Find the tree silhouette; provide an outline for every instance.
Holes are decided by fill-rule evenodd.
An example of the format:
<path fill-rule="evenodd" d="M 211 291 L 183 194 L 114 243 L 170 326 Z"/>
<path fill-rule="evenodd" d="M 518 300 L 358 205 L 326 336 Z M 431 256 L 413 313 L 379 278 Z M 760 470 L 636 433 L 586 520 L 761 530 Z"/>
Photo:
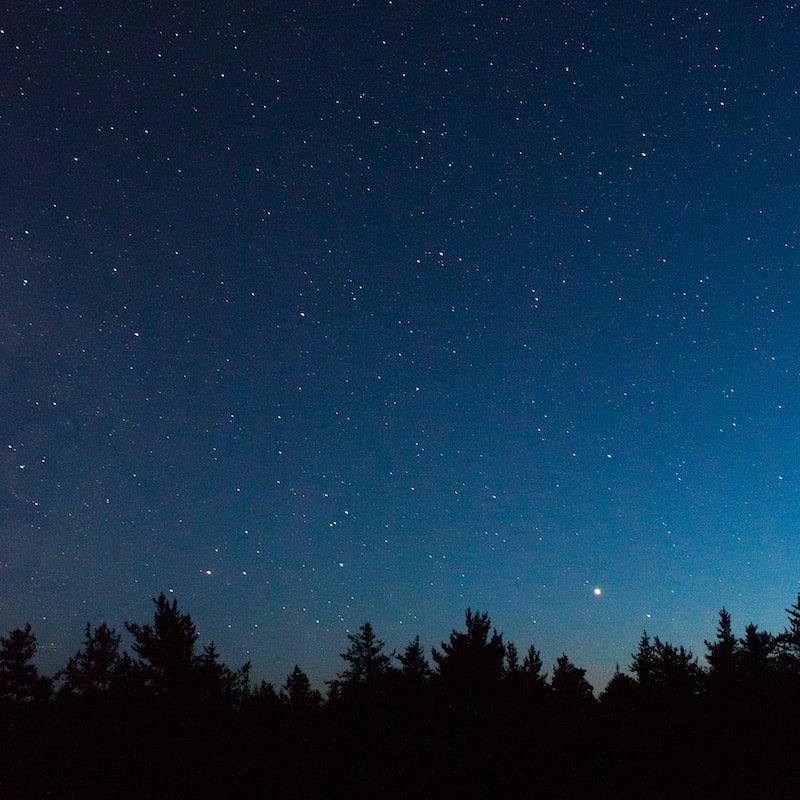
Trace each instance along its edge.
<path fill-rule="evenodd" d="M 7 637 L 0 637 L 0 700 L 23 702 L 45 699 L 49 696 L 51 684 L 50 680 L 41 676 L 32 661 L 36 651 L 36 638 L 29 623 L 23 628 L 12 629 Z"/>
<path fill-rule="evenodd" d="M 74 694 L 89 697 L 102 696 L 119 687 L 131 673 L 132 665 L 128 654 L 121 654 L 119 648 L 121 636 L 104 622 L 94 629 L 87 621 L 82 648 L 69 659 L 66 666 L 57 676 L 64 679 L 60 692 L 65 695 Z"/>
<path fill-rule="evenodd" d="M 329 688 L 328 699 L 332 702 L 345 699 L 351 702 L 372 701 L 385 690 L 391 667 L 391 657 L 384 652 L 385 645 L 383 641 L 377 638 L 371 624 L 366 621 L 356 633 L 347 635 L 349 646 L 346 652 L 339 655 L 348 665 L 342 672 L 338 673 L 335 679 L 327 682 Z"/>
<path fill-rule="evenodd" d="M 740 649 L 739 656 L 741 676 L 743 683 L 750 693 L 757 693 L 762 691 L 767 685 L 772 674 L 775 661 L 776 641 L 775 637 L 767 631 L 759 631 L 757 625 L 750 623 L 745 627 L 745 635 L 740 641 Z"/>
<path fill-rule="evenodd" d="M 509 641 L 506 645 L 506 654 L 505 673 L 503 677 L 504 693 L 507 705 L 513 709 L 529 711 L 542 704 L 548 694 L 548 687 L 545 675 L 542 674 L 542 661 L 539 653 L 532 644 L 521 663 L 516 645 Z"/>
<path fill-rule="evenodd" d="M 701 671 L 691 651 L 685 649 L 682 645 L 677 647 L 668 642 L 663 642 L 656 636 L 654 640 L 655 658 L 655 673 L 656 685 L 663 696 L 672 699 L 680 698 L 685 699 L 698 693 L 700 686 Z"/>
<path fill-rule="evenodd" d="M 376 686 L 385 676 L 390 667 L 390 657 L 383 652 L 385 643 L 377 638 L 370 622 L 365 622 L 356 634 L 348 634 L 349 650 L 339 655 L 350 665 L 337 676 L 343 687 Z"/>
<path fill-rule="evenodd" d="M 551 682 L 551 691 L 556 702 L 561 708 L 573 710 L 581 710 L 586 708 L 594 701 L 593 688 L 586 678 L 586 670 L 578 667 L 572 663 L 565 653 L 558 658 L 553 671 L 553 676 Z"/>
<path fill-rule="evenodd" d="M 147 681 L 157 693 L 174 694 L 185 693 L 190 686 L 195 659 L 194 648 L 198 635 L 190 615 L 180 613 L 175 598 L 170 602 L 162 592 L 158 598 L 153 600 L 156 607 L 153 624 L 124 623 L 134 638 L 133 650 L 139 655 Z"/>
<path fill-rule="evenodd" d="M 242 695 L 242 702 L 249 707 L 258 709 L 269 714 L 273 713 L 280 707 L 281 703 L 279 695 L 272 684 L 262 679 L 257 686 L 250 692 Z"/>
<path fill-rule="evenodd" d="M 702 672 L 691 652 L 681 646 L 677 647 L 668 642 L 662 642 L 658 636 L 651 642 L 646 630 L 641 637 L 637 651 L 632 657 L 630 669 L 636 677 L 643 699 L 663 701 L 683 699 L 699 694 Z"/>
<path fill-rule="evenodd" d="M 636 680 L 630 675 L 621 672 L 617 663 L 613 676 L 598 697 L 601 706 L 608 708 L 611 712 L 626 715 L 630 713 L 636 705 L 638 697 L 638 685 Z"/>
<path fill-rule="evenodd" d="M 280 692 L 280 700 L 295 713 L 305 713 L 320 706 L 322 697 L 319 692 L 312 688 L 308 675 L 296 664 L 293 670 L 288 676 Z"/>
<path fill-rule="evenodd" d="M 197 687 L 198 698 L 206 703 L 223 704 L 230 704 L 240 699 L 241 695 L 248 691 L 250 665 L 248 661 L 239 671 L 234 672 L 221 661 L 215 645 L 213 641 L 204 647 L 200 656 L 195 661 L 195 677 L 194 682 Z"/>
<path fill-rule="evenodd" d="M 800 675 L 794 672 L 800 652 L 800 600 L 790 608 L 787 628 L 777 637 L 749 623 L 741 640 L 733 636 L 730 614 L 721 608 L 715 637 L 705 642 L 708 670 L 702 670 L 689 650 L 643 633 L 631 658 L 631 675 L 616 671 L 596 702 L 585 672 L 562 653 L 548 683 L 539 653 L 532 644 L 524 655 L 492 627 L 487 613 L 466 611 L 466 625 L 433 650 L 433 674 L 417 635 L 399 655 L 390 657 L 369 623 L 347 636 L 344 670 L 336 677 L 326 704 L 297 665 L 277 692 L 268 682 L 250 690 L 249 663 L 235 672 L 225 666 L 213 641 L 196 654 L 197 634 L 191 618 L 161 594 L 151 624 L 126 623 L 138 662 L 120 652 L 121 636 L 105 623 L 85 628 L 83 643 L 58 674 L 63 683 L 57 703 L 30 701 L 48 697 L 49 680 L 40 676 L 33 662 L 37 643 L 29 625 L 0 638 L 0 797 L 47 797 L 58 784 L 66 796 L 112 796 L 118 786 L 131 786 L 135 796 L 227 796 L 233 784 L 246 796 L 367 796 L 396 789 L 398 796 L 525 796 L 533 790 L 543 796 L 584 796 L 594 787 L 604 787 L 608 796 L 800 797 L 800 775 L 795 756 L 800 708 Z"/>
<path fill-rule="evenodd" d="M 535 690 L 539 689 L 544 690 L 547 685 L 546 675 L 541 672 L 543 664 L 539 651 L 531 644 L 522 663 L 521 672 L 524 679 L 524 685 L 530 689 Z"/>
<path fill-rule="evenodd" d="M 406 683 L 412 686 L 417 686 L 426 682 L 431 676 L 431 668 L 425 656 L 424 651 L 420 643 L 420 638 L 418 634 L 407 646 L 404 652 L 396 657 L 401 665 L 401 673 Z"/>
<path fill-rule="evenodd" d="M 501 635 L 494 629 L 490 637 L 491 622 L 487 613 L 472 612 L 468 607 L 465 613 L 465 631 L 452 630 L 448 642 L 441 642 L 441 651 L 432 648 L 432 655 L 437 668 L 438 677 L 443 684 L 461 692 L 482 693 L 498 685 L 504 676 L 506 651 Z"/>
<path fill-rule="evenodd" d="M 788 626 L 776 638 L 777 647 L 778 665 L 785 679 L 790 679 L 792 683 L 800 682 L 800 594 L 798 594 L 796 602 L 789 608 L 785 610 L 788 616 Z"/>
<path fill-rule="evenodd" d="M 516 646 L 513 642 L 509 641 L 506 645 L 506 654 L 505 675 L 506 679 L 514 680 L 521 672 L 521 667 L 519 661 L 519 655 Z"/>
<path fill-rule="evenodd" d="M 723 606 L 719 613 L 719 621 L 716 634 L 716 639 L 712 642 L 705 640 L 705 645 L 707 649 L 706 659 L 709 665 L 707 679 L 711 691 L 718 693 L 730 693 L 733 689 L 736 678 L 739 658 L 739 642 L 732 632 L 731 623 L 731 616 Z"/>
<path fill-rule="evenodd" d="M 632 660 L 629 668 L 635 676 L 639 685 L 644 692 L 649 692 L 653 687 L 655 680 L 656 658 L 655 648 L 651 642 L 648 632 L 644 631 L 640 639 L 637 651 L 632 656 Z"/>

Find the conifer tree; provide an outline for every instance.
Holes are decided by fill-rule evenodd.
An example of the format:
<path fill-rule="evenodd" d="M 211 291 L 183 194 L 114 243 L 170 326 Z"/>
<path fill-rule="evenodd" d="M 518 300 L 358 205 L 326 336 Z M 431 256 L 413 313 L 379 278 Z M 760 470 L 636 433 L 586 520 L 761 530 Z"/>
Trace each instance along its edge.
<path fill-rule="evenodd" d="M 668 642 L 663 642 L 656 636 L 654 642 L 654 681 L 661 697 L 665 699 L 676 700 L 684 700 L 691 696 L 695 695 L 699 692 L 702 673 L 692 653 L 683 646 L 675 646 Z"/>
<path fill-rule="evenodd" d="M 539 651 L 531 644 L 520 667 L 520 683 L 525 703 L 530 707 L 541 705 L 545 700 L 549 690 L 546 673 L 542 672 L 543 663 Z"/>
<path fill-rule="evenodd" d="M 441 642 L 441 651 L 432 648 L 433 659 L 437 666 L 438 676 L 443 683 L 459 690 L 482 692 L 498 684 L 504 675 L 506 650 L 501 635 L 494 629 L 490 636 L 491 622 L 487 613 L 474 612 L 469 608 L 466 609 L 465 631 L 452 631 L 448 642 Z"/>
<path fill-rule="evenodd" d="M 539 651 L 532 644 L 523 660 L 521 671 L 528 685 L 546 687 L 546 675 L 541 672 L 543 664 Z"/>
<path fill-rule="evenodd" d="M 104 622 L 94 628 L 87 622 L 82 646 L 80 650 L 70 657 L 65 668 L 57 675 L 65 680 L 60 691 L 67 695 L 74 694 L 86 697 L 95 697 L 104 695 L 120 685 L 131 672 L 131 662 L 127 654 L 121 654 L 119 648 L 121 636 Z"/>
<path fill-rule="evenodd" d="M 235 699 L 237 691 L 237 674 L 231 671 L 220 659 L 215 643 L 211 641 L 202 651 L 196 662 L 196 682 L 198 686 L 200 698 L 207 702 L 231 702 Z"/>
<path fill-rule="evenodd" d="M 509 641 L 506 645 L 506 661 L 505 668 L 506 678 L 513 680 L 520 674 L 521 670 L 518 651 L 515 644 Z"/>
<path fill-rule="evenodd" d="M 719 621 L 716 634 L 716 638 L 713 642 L 705 641 L 707 652 L 706 659 L 709 665 L 708 676 L 709 687 L 716 692 L 728 692 L 732 690 L 736 677 L 739 653 L 739 642 L 732 632 L 730 613 L 723 607 L 719 613 Z"/>
<path fill-rule="evenodd" d="M 296 664 L 293 670 L 288 676 L 280 692 L 280 699 L 286 706 L 294 712 L 305 712 L 318 707 L 321 703 L 321 696 L 319 692 L 312 688 L 308 676 Z"/>
<path fill-rule="evenodd" d="M 651 689 L 655 678 L 655 649 L 646 630 L 640 639 L 637 652 L 632 655 L 632 660 L 630 666 L 630 670 L 634 674 L 639 685 L 645 692 Z"/>
<path fill-rule="evenodd" d="M 574 710 L 585 708 L 594 701 L 593 688 L 586 678 L 586 670 L 578 667 L 572 663 L 565 653 L 558 658 L 553 671 L 553 676 L 551 682 L 551 690 L 556 703 L 557 707 Z"/>
<path fill-rule="evenodd" d="M 125 623 L 127 629 L 134 637 L 133 649 L 142 661 L 141 665 L 149 683 L 157 692 L 169 694 L 184 693 L 191 685 L 192 671 L 196 664 L 194 649 L 198 635 L 190 615 L 181 613 L 178 609 L 176 600 L 169 601 L 163 593 L 153 601 L 156 607 L 153 624 Z"/>
<path fill-rule="evenodd" d="M 401 673 L 406 682 L 411 685 L 417 685 L 425 682 L 431 677 L 431 670 L 424 653 L 424 651 L 420 643 L 420 638 L 418 634 L 407 646 L 404 652 L 396 657 L 401 665 Z"/>
<path fill-rule="evenodd" d="M 8 700 L 18 702 L 46 699 L 50 695 L 51 682 L 46 678 L 40 676 L 36 667 L 32 662 L 36 651 L 36 638 L 29 623 L 23 628 L 12 629 L 7 637 L 0 637 L 0 700 Z"/>
<path fill-rule="evenodd" d="M 259 684 L 250 692 L 242 697 L 244 698 L 250 707 L 257 708 L 268 713 L 276 711 L 280 706 L 280 697 L 273 685 L 265 680 L 261 680 Z"/>
<path fill-rule="evenodd" d="M 617 664 L 613 675 L 598 699 L 602 706 L 618 713 L 627 714 L 634 708 L 636 700 L 638 687 L 636 680 L 630 675 L 620 671 L 619 664 Z"/>
<path fill-rule="evenodd" d="M 331 700 L 342 694 L 354 694 L 373 693 L 382 687 L 391 667 L 390 656 L 384 652 L 385 644 L 375 634 L 371 624 L 366 621 L 356 634 L 348 634 L 349 647 L 346 652 L 339 655 L 348 663 L 347 668 L 337 675 L 336 679 L 328 683 L 331 691 Z"/>
<path fill-rule="evenodd" d="M 796 602 L 789 608 L 785 610 L 788 616 L 788 625 L 777 638 L 778 650 L 778 664 L 783 675 L 794 680 L 800 679 L 800 595 L 799 593 Z"/>
<path fill-rule="evenodd" d="M 750 693 L 759 692 L 766 688 L 774 671 L 776 643 L 774 636 L 766 631 L 759 631 L 757 625 L 750 623 L 745 627 L 745 635 L 740 641 L 740 668 L 743 683 Z"/>

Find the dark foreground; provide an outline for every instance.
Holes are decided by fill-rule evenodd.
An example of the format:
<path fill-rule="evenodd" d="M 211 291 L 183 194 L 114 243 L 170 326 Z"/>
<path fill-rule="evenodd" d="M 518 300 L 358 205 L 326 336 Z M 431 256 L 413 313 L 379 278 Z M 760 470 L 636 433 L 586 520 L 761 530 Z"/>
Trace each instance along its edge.
<path fill-rule="evenodd" d="M 133 657 L 120 650 L 121 637 L 105 624 L 87 628 L 83 647 L 55 677 L 45 678 L 34 667 L 35 638 L 29 626 L 0 638 L 0 800 L 43 798 L 546 798 L 800 798 L 800 601 L 789 610 L 789 627 L 775 636 L 748 625 L 741 640 L 732 634 L 729 614 L 723 609 L 715 639 L 706 643 L 705 668 L 686 650 L 643 634 L 626 674 L 618 671 L 597 699 L 582 670 L 562 655 L 548 676 L 534 647 L 523 657 L 491 627 L 488 615 L 467 611 L 465 627 L 432 651 L 431 665 L 417 638 L 400 654 L 388 654 L 368 623 L 349 637 L 344 669 L 329 684 L 325 700 L 297 666 L 278 692 L 270 684 L 251 685 L 249 664 L 233 671 L 222 663 L 212 643 L 196 654 L 196 633 L 191 618 L 161 595 L 151 625 L 125 624 L 132 637 Z"/>

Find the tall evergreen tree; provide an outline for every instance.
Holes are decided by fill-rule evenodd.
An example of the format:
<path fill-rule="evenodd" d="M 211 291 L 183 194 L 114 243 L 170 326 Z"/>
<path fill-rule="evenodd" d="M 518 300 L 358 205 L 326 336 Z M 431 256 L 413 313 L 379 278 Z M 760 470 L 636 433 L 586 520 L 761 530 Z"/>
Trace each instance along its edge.
<path fill-rule="evenodd" d="M 433 659 L 436 664 L 438 677 L 443 685 L 460 692 L 479 694 L 489 691 L 498 686 L 504 675 L 506 650 L 501 635 L 495 630 L 491 631 L 491 622 L 487 613 L 473 612 L 466 608 L 465 631 L 452 630 L 448 642 L 441 642 L 441 651 L 432 648 Z"/>
<path fill-rule="evenodd" d="M 683 646 L 675 646 L 668 642 L 663 642 L 656 636 L 654 642 L 654 651 L 655 655 L 654 672 L 655 683 L 660 696 L 664 699 L 675 700 L 684 700 L 699 693 L 702 671 L 692 653 Z"/>
<path fill-rule="evenodd" d="M 519 652 L 513 642 L 507 642 L 506 647 L 506 656 L 505 673 L 503 677 L 505 688 L 504 694 L 508 709 L 513 715 L 521 712 L 524 716 L 540 710 L 547 697 L 549 688 L 546 680 L 546 676 L 542 674 L 542 661 L 539 653 L 532 644 L 520 663 Z"/>
<path fill-rule="evenodd" d="M 156 607 L 153 624 L 124 623 L 134 638 L 133 649 L 140 657 L 146 678 L 153 688 L 160 693 L 172 694 L 185 693 L 192 683 L 192 672 L 197 663 L 194 648 L 198 635 L 190 615 L 181 613 L 178 609 L 176 600 L 169 601 L 163 593 L 153 601 Z"/>
<path fill-rule="evenodd" d="M 757 625 L 750 623 L 745 627 L 745 635 L 740 641 L 740 652 L 739 656 L 742 681 L 751 694 L 761 692 L 767 687 L 774 672 L 776 644 L 775 637 L 767 631 L 759 631 Z"/>
<path fill-rule="evenodd" d="M 528 709 L 536 708 L 542 705 L 546 699 L 549 691 L 547 679 L 547 674 L 542 672 L 543 663 L 539 651 L 531 644 L 521 664 L 519 675 L 519 680 L 522 700 Z"/>
<path fill-rule="evenodd" d="M 424 651 L 420 643 L 420 638 L 418 634 L 407 646 L 404 652 L 396 657 L 401 665 L 401 673 L 407 684 L 414 685 L 418 685 L 426 682 L 431 676 L 431 671 L 430 666 L 425 656 Z"/>
<path fill-rule="evenodd" d="M 546 675 L 541 672 L 543 664 L 539 651 L 531 644 L 523 660 L 521 671 L 525 679 L 526 686 L 535 687 L 539 687 L 543 688 L 547 686 Z"/>
<path fill-rule="evenodd" d="M 27 624 L 23 629 L 13 629 L 7 637 L 0 637 L 0 700 L 23 702 L 45 699 L 49 696 L 51 685 L 49 679 L 40 676 L 33 660 L 36 650 L 36 638 L 32 631 L 31 625 Z"/>
<path fill-rule="evenodd" d="M 131 671 L 131 662 L 127 654 L 122 654 L 119 649 L 121 636 L 104 622 L 94 628 L 87 622 L 82 647 L 69 659 L 65 668 L 57 675 L 64 680 L 61 690 L 66 695 L 74 694 L 86 697 L 95 697 L 105 695 L 116 687 L 120 687 Z"/>
<path fill-rule="evenodd" d="M 632 676 L 621 672 L 617 663 L 614 674 L 598 698 L 601 705 L 612 712 L 622 715 L 628 715 L 635 706 L 638 695 L 638 684 Z"/>
<path fill-rule="evenodd" d="M 281 703 L 279 695 L 272 684 L 262 679 L 257 686 L 251 691 L 242 695 L 242 699 L 247 707 L 260 710 L 262 713 L 271 714 L 280 708 Z"/>
<path fill-rule="evenodd" d="M 382 686 L 391 666 L 390 656 L 384 652 L 385 644 L 375 634 L 371 624 L 366 621 L 356 634 L 348 634 L 349 647 L 346 652 L 339 655 L 349 664 L 329 685 L 334 695 L 341 693 L 365 692 L 373 692 Z"/>
<path fill-rule="evenodd" d="M 513 642 L 509 641 L 506 645 L 506 661 L 505 668 L 506 678 L 513 680 L 521 673 L 521 668 L 519 660 L 519 655 L 516 646 Z"/>
<path fill-rule="evenodd" d="M 199 699 L 205 702 L 221 704 L 228 704 L 234 702 L 238 697 L 240 688 L 239 675 L 233 671 L 222 662 L 213 641 L 204 647 L 201 654 L 196 660 L 194 682 L 197 688 Z M 249 663 L 246 667 L 249 677 Z"/>
<path fill-rule="evenodd" d="M 799 593 L 796 602 L 789 608 L 785 610 L 788 616 L 788 626 L 777 636 L 777 645 L 778 665 L 782 674 L 786 677 L 795 680 L 800 679 L 800 595 Z"/>
<path fill-rule="evenodd" d="M 551 682 L 551 691 L 558 708 L 574 710 L 584 709 L 594 702 L 593 688 L 586 678 L 586 670 L 578 667 L 572 663 L 565 653 L 558 658 L 553 671 L 553 676 Z"/>
<path fill-rule="evenodd" d="M 629 668 L 636 677 L 637 682 L 643 691 L 648 691 L 652 688 L 655 678 L 655 663 L 656 659 L 655 650 L 648 633 L 644 631 L 640 639 L 637 651 L 632 656 L 632 660 Z"/>
<path fill-rule="evenodd" d="M 288 676 L 280 692 L 281 701 L 294 712 L 304 713 L 318 707 L 321 703 L 321 696 L 319 692 L 312 688 L 308 676 L 296 664 L 293 670 Z"/>
<path fill-rule="evenodd" d="M 707 649 L 706 659 L 709 665 L 707 679 L 711 690 L 717 692 L 730 692 L 733 688 L 736 679 L 739 651 L 739 642 L 732 632 L 731 617 L 728 611 L 723 607 L 719 613 L 719 622 L 717 627 L 716 638 L 713 642 L 705 641 L 705 645 Z"/>

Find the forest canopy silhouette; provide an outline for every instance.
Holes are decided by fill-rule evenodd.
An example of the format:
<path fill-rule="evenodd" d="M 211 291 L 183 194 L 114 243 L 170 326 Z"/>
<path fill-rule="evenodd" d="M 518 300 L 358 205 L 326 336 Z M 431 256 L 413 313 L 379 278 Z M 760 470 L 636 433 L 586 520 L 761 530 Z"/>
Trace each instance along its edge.
<path fill-rule="evenodd" d="M 360 797 L 380 793 L 383 797 L 568 796 L 619 797 L 623 796 L 792 797 L 800 788 L 796 755 L 800 735 L 800 596 L 787 610 L 786 629 L 774 635 L 749 622 L 738 636 L 728 610 L 721 608 L 716 631 L 705 643 L 704 664 L 692 652 L 644 631 L 626 662 L 596 697 L 584 670 L 563 653 L 548 671 L 533 643 L 523 653 L 494 628 L 488 614 L 467 607 L 463 623 L 428 654 L 416 635 L 401 652 L 390 652 L 368 621 L 347 637 L 341 668 L 320 693 L 298 663 L 279 687 L 252 680 L 250 663 L 232 667 L 223 663 L 213 641 L 201 645 L 192 617 L 161 593 L 148 623 L 124 622 L 131 639 L 130 652 L 122 649 L 122 634 L 107 623 L 87 624 L 80 648 L 54 676 L 41 675 L 34 662 L 37 637 L 29 624 L 0 637 L 0 796 L 5 797 Z"/>

